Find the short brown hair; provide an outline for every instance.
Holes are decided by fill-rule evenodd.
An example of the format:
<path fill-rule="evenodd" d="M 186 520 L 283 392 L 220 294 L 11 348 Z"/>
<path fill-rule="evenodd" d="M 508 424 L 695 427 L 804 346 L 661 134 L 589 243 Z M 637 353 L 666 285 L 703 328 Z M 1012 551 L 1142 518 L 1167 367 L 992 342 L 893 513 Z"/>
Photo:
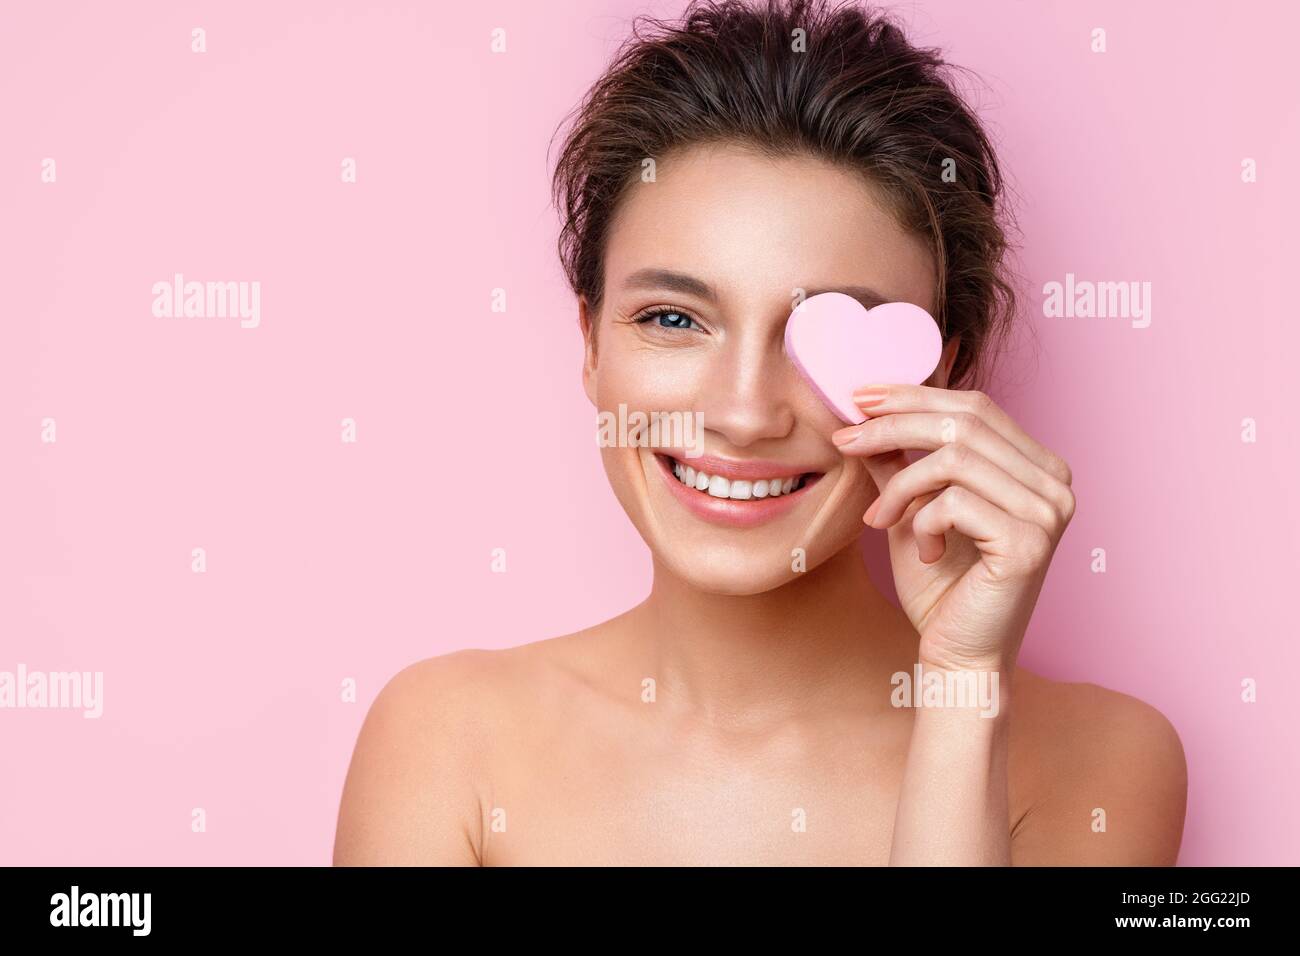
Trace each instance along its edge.
<path fill-rule="evenodd" d="M 553 175 L 552 190 L 563 223 L 558 246 L 569 285 L 598 312 L 604 293 L 604 254 L 609 227 L 625 190 L 639 178 L 643 159 L 709 141 L 739 141 L 776 155 L 805 152 L 866 174 L 889 200 L 900 223 L 928 238 L 938 267 L 937 315 L 945 339 L 962 336 L 948 385 L 965 388 L 982 379 L 993 341 L 1006 334 L 1015 312 L 1015 291 L 1007 273 L 1003 179 L 990 140 L 950 78 L 951 67 L 935 49 L 913 47 L 890 16 L 840 0 L 692 0 L 677 23 L 637 16 L 629 38 L 576 109 Z M 795 52 L 796 29 L 804 31 L 806 50 Z M 954 176 L 944 177 L 944 160 L 951 160 Z"/>

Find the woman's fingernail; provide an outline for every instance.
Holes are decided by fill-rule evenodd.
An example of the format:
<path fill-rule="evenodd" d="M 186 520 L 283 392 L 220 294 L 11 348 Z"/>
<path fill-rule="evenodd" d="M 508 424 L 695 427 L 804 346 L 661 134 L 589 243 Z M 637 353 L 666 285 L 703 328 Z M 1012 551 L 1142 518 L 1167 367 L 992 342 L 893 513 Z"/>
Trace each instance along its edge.
<path fill-rule="evenodd" d="M 850 443 L 858 436 L 858 428 L 855 426 L 838 430 L 832 433 L 831 438 L 835 445 L 842 446 Z"/>
<path fill-rule="evenodd" d="M 868 508 L 863 517 L 864 523 L 870 525 L 873 521 L 877 512 L 878 512 L 881 501 L 880 497 L 878 497 Z"/>
<path fill-rule="evenodd" d="M 888 395 L 888 387 L 884 385 L 872 385 L 855 390 L 853 394 L 854 402 L 860 406 L 872 406 L 881 403 Z"/>

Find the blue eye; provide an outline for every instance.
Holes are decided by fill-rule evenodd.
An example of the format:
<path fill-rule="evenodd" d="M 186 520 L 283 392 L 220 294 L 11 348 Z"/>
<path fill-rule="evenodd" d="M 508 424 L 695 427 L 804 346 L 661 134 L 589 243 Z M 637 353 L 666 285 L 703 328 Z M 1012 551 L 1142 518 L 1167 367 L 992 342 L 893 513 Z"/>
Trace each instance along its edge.
<path fill-rule="evenodd" d="M 636 322 L 642 324 L 654 320 L 659 327 L 669 329 L 688 330 L 693 327 L 699 328 L 698 324 L 687 314 L 679 310 L 668 308 L 662 308 L 657 310 L 652 310 L 637 317 Z"/>

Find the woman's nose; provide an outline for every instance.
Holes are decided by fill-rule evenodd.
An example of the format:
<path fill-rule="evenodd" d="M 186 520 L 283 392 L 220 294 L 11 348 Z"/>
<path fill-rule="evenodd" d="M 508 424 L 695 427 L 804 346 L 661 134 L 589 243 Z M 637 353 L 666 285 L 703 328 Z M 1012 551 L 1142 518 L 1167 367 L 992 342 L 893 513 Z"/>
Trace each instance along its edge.
<path fill-rule="evenodd" d="M 781 438 L 790 434 L 796 421 L 791 396 L 794 369 L 778 344 L 775 348 L 756 342 L 721 348 L 707 373 L 707 380 L 702 387 L 697 409 L 703 412 L 703 428 L 719 435 L 735 447 L 747 447 L 765 439 Z"/>

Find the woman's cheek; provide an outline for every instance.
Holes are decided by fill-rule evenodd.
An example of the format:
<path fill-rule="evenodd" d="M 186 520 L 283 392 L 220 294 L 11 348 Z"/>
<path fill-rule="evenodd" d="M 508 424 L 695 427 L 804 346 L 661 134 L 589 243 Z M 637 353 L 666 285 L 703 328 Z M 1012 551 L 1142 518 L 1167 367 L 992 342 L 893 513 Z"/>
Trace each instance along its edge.
<path fill-rule="evenodd" d="M 596 408 L 606 422 L 623 421 L 634 413 L 671 412 L 694 412 L 694 397 L 697 393 L 696 383 L 703 363 L 699 355 L 687 355 L 681 350 L 658 348 L 637 343 L 630 345 L 614 342 L 601 354 L 595 381 Z M 617 495 L 634 521 L 641 525 L 648 516 L 642 513 L 647 503 L 644 498 L 648 466 L 642 447 L 602 441 L 602 454 L 604 467 Z"/>
<path fill-rule="evenodd" d="M 707 364 L 701 355 L 680 350 L 643 347 L 614 349 L 602 360 L 597 373 L 597 397 L 602 410 L 616 411 L 621 403 L 630 411 L 698 411 L 692 405 Z"/>

